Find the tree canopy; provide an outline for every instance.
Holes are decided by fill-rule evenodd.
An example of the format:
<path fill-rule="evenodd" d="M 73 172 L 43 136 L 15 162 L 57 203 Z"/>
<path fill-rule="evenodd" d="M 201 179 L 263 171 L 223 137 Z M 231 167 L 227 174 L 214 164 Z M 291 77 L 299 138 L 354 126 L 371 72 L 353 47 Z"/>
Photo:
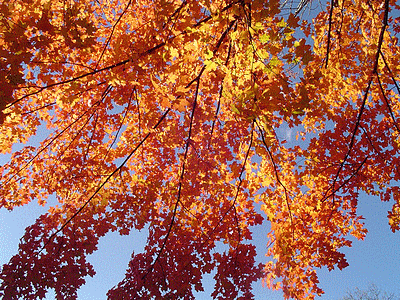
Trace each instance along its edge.
<path fill-rule="evenodd" d="M 398 36 L 400 31 L 399 4 L 394 0 L 332 0 L 325 4 L 304 0 L 298 2 L 271 0 L 73 0 L 11 0 L 0 4 L 0 153 L 11 155 L 9 161 L 0 168 L 0 208 L 11 210 L 35 200 L 42 206 L 53 195 L 58 202 L 26 229 L 17 253 L 0 271 L 0 295 L 5 299 L 43 299 L 48 289 L 54 289 L 58 299 L 76 299 L 78 289 L 95 271 L 85 257 L 97 249 L 98 239 L 113 230 L 125 235 L 135 230 L 149 230 L 149 235 L 144 253 L 133 253 L 124 280 L 108 292 L 109 299 L 194 299 L 193 291 L 202 291 L 202 275 L 214 272 L 215 285 L 212 297 L 216 299 L 252 299 L 251 284 L 260 279 L 270 288 L 282 289 L 286 298 L 303 299 L 321 295 L 316 270 L 322 267 L 343 269 L 348 263 L 340 248 L 351 245 L 351 236 L 362 239 L 367 231 L 357 210 L 358 192 L 365 192 L 395 203 L 387 218 L 393 231 L 400 229 L 399 179 L 400 151 L 399 51 Z M 270 223 L 271 232 L 265 232 L 266 253 L 271 259 L 261 266 L 255 262 L 256 249 L 252 242 L 252 225 Z M 34 134 L 42 139 L 38 147 L 28 143 Z M 226 243 L 226 251 L 215 246 L 220 242 Z M 296 141 L 286 136 L 296 131 Z"/>

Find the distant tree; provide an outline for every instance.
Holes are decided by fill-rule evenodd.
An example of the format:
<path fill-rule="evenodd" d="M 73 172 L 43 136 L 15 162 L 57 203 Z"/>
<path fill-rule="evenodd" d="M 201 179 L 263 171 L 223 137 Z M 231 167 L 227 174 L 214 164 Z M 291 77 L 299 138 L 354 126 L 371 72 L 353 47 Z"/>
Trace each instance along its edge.
<path fill-rule="evenodd" d="M 367 290 L 361 290 L 357 287 L 354 292 L 349 292 L 346 296 L 341 299 L 343 300 L 396 300 L 400 299 L 400 297 L 396 296 L 392 293 L 388 294 L 387 292 L 382 292 L 375 284 L 371 284 L 368 288 Z"/>

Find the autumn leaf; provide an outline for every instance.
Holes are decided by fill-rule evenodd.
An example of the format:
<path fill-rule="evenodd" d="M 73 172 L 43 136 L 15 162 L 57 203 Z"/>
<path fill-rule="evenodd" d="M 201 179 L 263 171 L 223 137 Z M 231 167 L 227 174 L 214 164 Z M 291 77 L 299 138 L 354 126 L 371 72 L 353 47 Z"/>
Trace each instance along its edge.
<path fill-rule="evenodd" d="M 340 0 L 320 6 L 313 19 L 302 14 L 312 1 L 302 1 L 298 7 L 289 1 L 149 1 L 145 0 L 67 1 L 16 0 L 0 4 L 0 152 L 5 155 L 0 178 L 0 208 L 12 210 L 34 201 L 43 206 L 51 198 L 57 203 L 27 228 L 16 253 L 0 271 L 0 296 L 6 299 L 41 299 L 52 288 L 58 299 L 77 299 L 77 291 L 95 271 L 86 258 L 97 250 L 99 238 L 114 230 L 123 236 L 148 229 L 148 240 L 143 253 L 133 253 L 123 280 L 108 292 L 109 299 L 194 299 L 193 291 L 203 291 L 203 275 L 214 273 L 213 299 L 253 299 L 252 286 L 261 279 L 269 288 L 282 289 L 285 298 L 310 299 L 323 294 L 317 277 L 320 267 L 344 269 L 348 264 L 342 249 L 351 246 L 352 237 L 362 240 L 368 232 L 356 208 L 360 190 L 394 204 L 388 215 L 390 229 L 397 231 L 400 227 L 399 171 L 400 159 L 400 92 L 398 80 L 399 50 L 399 5 L 393 1 Z M 255 226 L 266 222 L 272 229 L 264 234 L 269 260 L 263 267 L 258 263 L 252 234 Z"/>

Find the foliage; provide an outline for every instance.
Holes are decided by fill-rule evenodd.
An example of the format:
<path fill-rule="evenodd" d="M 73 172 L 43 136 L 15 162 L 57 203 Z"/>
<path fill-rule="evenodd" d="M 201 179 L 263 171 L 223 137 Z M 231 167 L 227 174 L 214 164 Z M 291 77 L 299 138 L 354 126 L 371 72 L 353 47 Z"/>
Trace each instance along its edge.
<path fill-rule="evenodd" d="M 48 289 L 54 289 L 59 299 L 74 299 L 86 276 L 96 273 L 85 257 L 96 250 L 99 238 L 111 231 L 127 234 L 148 227 L 149 236 L 144 253 L 133 253 L 124 280 L 107 293 L 110 299 L 193 298 L 193 290 L 202 291 L 201 275 L 215 271 L 215 282 L 214 299 L 251 299 L 251 283 L 261 278 L 269 288 L 283 289 L 285 297 L 299 299 L 320 295 L 316 268 L 341 269 L 348 265 L 341 248 L 351 246 L 350 235 L 362 240 L 367 232 L 357 211 L 358 191 L 381 196 L 383 201 L 395 200 L 388 218 L 393 231 L 400 229 L 400 190 L 395 184 L 400 178 L 399 81 L 399 6 L 395 0 L 332 0 L 311 20 L 300 18 L 312 1 L 301 1 L 296 11 L 277 0 L 117 0 L 76 1 L 12 0 L 0 4 L 0 96 L 1 122 L 0 144 L 2 153 L 12 153 L 9 162 L 1 167 L 0 207 L 11 210 L 35 200 L 43 206 L 52 194 L 59 202 L 25 231 L 18 253 L 1 270 L 0 294 L 5 299 L 42 299 Z M 267 221 L 272 229 L 264 235 L 271 260 L 263 266 L 255 264 L 256 249 L 252 243 L 251 226 Z M 37 132 L 42 141 L 38 147 L 26 144 Z M 229 250 L 219 252 L 215 245 L 222 240 Z M 297 131 L 298 143 L 284 136 L 293 131 Z"/>

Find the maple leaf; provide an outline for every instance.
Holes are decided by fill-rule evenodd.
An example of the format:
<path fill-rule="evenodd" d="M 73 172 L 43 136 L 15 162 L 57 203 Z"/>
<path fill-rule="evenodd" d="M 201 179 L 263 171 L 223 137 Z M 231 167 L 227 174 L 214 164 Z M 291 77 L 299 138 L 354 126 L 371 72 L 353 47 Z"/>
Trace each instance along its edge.
<path fill-rule="evenodd" d="M 78 289 L 95 271 L 85 257 L 97 250 L 99 238 L 114 230 L 124 235 L 146 228 L 150 233 L 144 253 L 133 253 L 124 279 L 107 293 L 110 299 L 194 299 L 193 291 L 203 291 L 202 275 L 214 272 L 215 286 L 212 297 L 216 299 L 252 299 L 251 284 L 262 279 L 269 288 L 282 289 L 285 298 L 310 299 L 322 294 L 316 271 L 320 267 L 344 269 L 348 264 L 341 248 L 351 246 L 350 235 L 362 240 L 368 232 L 356 210 L 359 191 L 381 196 L 383 201 L 395 201 L 388 216 L 391 230 L 400 229 L 399 189 L 392 185 L 399 182 L 400 146 L 400 90 L 398 81 L 399 49 L 399 6 L 393 1 L 340 0 L 321 8 L 312 20 L 302 18 L 301 12 L 310 1 L 302 1 L 298 8 L 287 14 L 287 1 L 150 1 L 144 0 L 66 1 L 16 0 L 0 4 L 0 151 L 12 155 L 0 169 L 0 208 L 11 210 L 32 201 L 44 206 L 49 197 L 56 197 L 57 204 L 26 229 L 17 253 L 0 271 L 0 295 L 5 299 L 40 299 L 52 288 L 59 299 L 76 299 Z M 271 259 L 263 268 L 258 264 L 252 238 L 253 226 L 267 221 L 272 229 L 265 237 Z M 297 143 L 285 137 L 290 129 L 303 139 Z M 39 145 L 33 146 L 29 140 L 38 133 Z M 226 247 L 225 252 L 218 247 L 221 241 Z"/>

